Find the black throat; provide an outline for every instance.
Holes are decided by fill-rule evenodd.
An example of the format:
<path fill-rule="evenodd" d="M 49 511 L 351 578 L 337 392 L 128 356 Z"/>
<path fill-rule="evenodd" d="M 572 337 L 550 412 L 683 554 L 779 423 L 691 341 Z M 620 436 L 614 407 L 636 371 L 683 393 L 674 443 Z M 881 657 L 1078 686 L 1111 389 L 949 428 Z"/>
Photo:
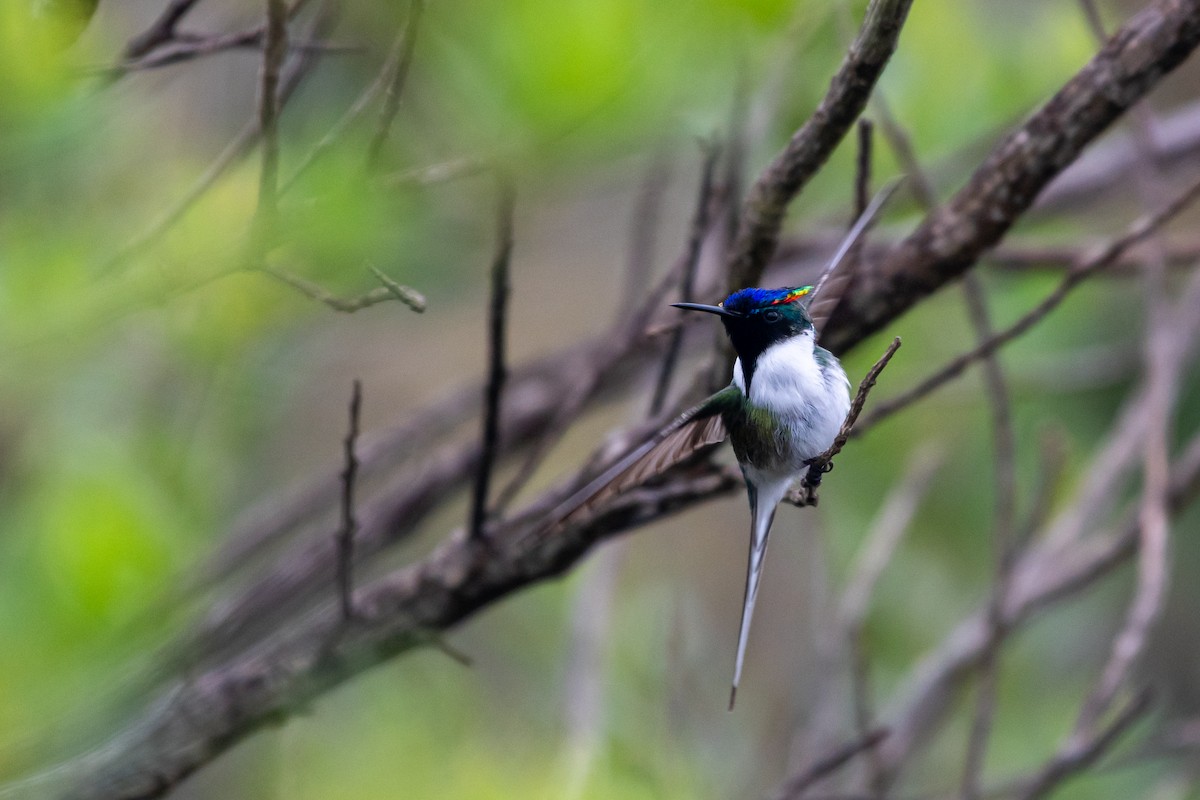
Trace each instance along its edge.
<path fill-rule="evenodd" d="M 745 395 L 749 397 L 752 382 L 759 356 L 774 344 L 799 334 L 802 328 L 786 323 L 766 324 L 755 318 L 746 319 L 724 318 L 723 322 L 734 349 L 741 362 L 745 386 Z"/>

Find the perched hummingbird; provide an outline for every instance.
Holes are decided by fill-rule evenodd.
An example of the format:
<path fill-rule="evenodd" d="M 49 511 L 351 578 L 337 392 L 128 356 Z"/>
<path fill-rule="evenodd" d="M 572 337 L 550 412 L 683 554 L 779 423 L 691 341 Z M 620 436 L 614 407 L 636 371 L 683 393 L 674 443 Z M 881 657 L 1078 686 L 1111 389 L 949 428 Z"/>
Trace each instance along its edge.
<path fill-rule="evenodd" d="M 827 280 L 897 186 L 898 181 L 883 189 L 856 221 L 816 286 L 772 289 L 748 288 L 731 293 L 721 304 L 674 303 L 677 308 L 714 314 L 720 318 L 736 354 L 731 384 L 678 417 L 648 441 L 625 456 L 563 504 L 569 517 L 643 482 L 706 447 L 729 438 L 746 484 L 752 518 L 748 569 L 729 706 L 734 706 L 770 533 L 777 506 L 794 482 L 805 476 L 811 462 L 831 447 L 850 408 L 850 383 L 837 357 L 816 343 L 817 329 L 809 312 Z"/>

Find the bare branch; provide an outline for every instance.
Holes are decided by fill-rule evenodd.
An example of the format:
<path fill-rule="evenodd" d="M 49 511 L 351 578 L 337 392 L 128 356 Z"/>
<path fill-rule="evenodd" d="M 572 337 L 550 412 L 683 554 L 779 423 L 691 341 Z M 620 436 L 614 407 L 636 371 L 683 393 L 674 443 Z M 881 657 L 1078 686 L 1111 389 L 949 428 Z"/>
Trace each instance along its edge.
<path fill-rule="evenodd" d="M 891 710 L 884 715 L 893 733 L 881 753 L 892 781 L 915 747 L 945 713 L 960 684 L 974 671 L 989 640 L 988 610 L 986 606 L 959 625 L 912 670 L 907 688 L 901 690 Z M 1095 585 L 1115 568 L 1128 561 L 1136 551 L 1139 530 L 1136 518 L 1131 516 L 1115 530 L 1095 532 L 1088 540 L 1067 551 L 1055 550 L 1045 541 L 1023 553 L 1013 568 L 1012 593 L 1006 598 L 1004 624 L 1009 631 L 1027 623 L 1038 613 Z M 1192 503 L 1200 492 L 1200 436 L 1195 437 L 1184 454 L 1172 464 L 1170 487 L 1170 508 L 1173 514 Z"/>
<path fill-rule="evenodd" d="M 336 311 L 344 313 L 353 313 L 389 300 L 399 300 L 412 309 L 419 312 L 424 310 L 424 297 L 409 288 L 394 282 L 381 272 L 372 270 L 385 285 L 351 298 L 338 297 L 317 284 L 283 269 L 269 266 L 262 266 L 253 269 L 268 275 L 290 286 L 306 296 L 323 304 Z"/>
<path fill-rule="evenodd" d="M 848 226 L 848 231 L 838 244 L 838 248 L 815 283 L 808 312 L 816 330 L 820 332 L 847 290 L 856 282 L 867 242 L 868 229 L 873 223 L 868 217 L 871 200 L 870 195 L 870 179 L 873 138 L 873 124 L 868 120 L 860 118 L 858 128 L 858 153 L 854 191 L 854 201 L 855 213 Z M 838 263 L 838 253 L 842 253 L 842 265 Z M 894 183 L 890 187 L 893 192 L 899 185 Z"/>
<path fill-rule="evenodd" d="M 181 20 L 198 4 L 199 0 L 170 0 L 164 10 L 146 30 L 128 41 L 124 50 L 125 61 L 139 58 L 157 47 L 174 39 L 176 29 Z"/>
<path fill-rule="evenodd" d="M 474 488 L 469 527 L 470 538 L 478 540 L 484 536 L 490 480 L 495 463 L 499 436 L 500 402 L 507 371 L 505 363 L 505 346 L 507 306 L 510 289 L 509 269 L 513 245 L 513 217 L 515 200 L 513 184 L 506 176 L 501 176 L 498 189 L 497 228 L 497 248 L 491 271 L 491 295 L 489 315 L 489 373 L 485 390 L 481 440 L 481 459 Z"/>
<path fill-rule="evenodd" d="M 1037 800 L 1046 796 L 1069 778 L 1088 768 L 1109 751 L 1129 729 L 1149 711 L 1152 697 L 1149 691 L 1143 690 L 1136 695 L 1121 711 L 1107 727 L 1095 736 L 1080 740 L 1073 740 L 1054 757 L 1031 781 L 1029 786 L 1020 794 L 1021 800 Z"/>
<path fill-rule="evenodd" d="M 417 313 L 423 313 L 428 305 L 425 296 L 411 287 L 400 284 L 378 269 L 372 266 L 371 271 L 382 284 L 389 290 L 393 297 Z"/>
<path fill-rule="evenodd" d="M 989 641 L 981 660 L 975 712 L 968 741 L 963 775 L 962 794 L 964 800 L 974 800 L 980 796 L 982 772 L 995 709 L 999 648 L 1005 634 L 1003 608 L 1008 591 L 1015 548 L 1016 482 L 1015 443 L 1008 387 L 996 353 L 983 358 L 985 392 L 991 409 L 994 453 L 993 580 L 989 604 Z M 964 281 L 964 292 L 977 340 L 985 343 L 994 335 L 987 308 L 982 285 L 976 275 L 968 274 Z"/>
<path fill-rule="evenodd" d="M 541 523 L 540 515 L 562 500 L 562 493 L 551 493 L 518 518 L 502 523 L 486 543 L 461 534 L 450 538 L 424 561 L 357 590 L 355 628 L 345 631 L 337 607 L 324 607 L 257 649 L 181 681 L 126 735 L 61 771 L 60 776 L 77 780 L 65 796 L 71 800 L 97 800 L 126 797 L 159 798 L 192 772 L 262 726 L 279 721 L 303 708 L 319 695 L 373 665 L 429 641 L 430 632 L 442 631 L 500 596 L 563 571 L 601 539 L 647 523 L 710 498 L 731 494 L 743 485 L 736 471 L 707 467 L 687 476 L 668 478 L 661 486 L 639 488 L 623 495 L 596 516 L 526 548 L 516 543 L 535 541 L 529 534 Z"/>
<path fill-rule="evenodd" d="M 680 302 L 692 302 L 695 291 L 695 279 L 703 244 L 709 228 L 709 217 L 715 170 L 721 149 L 715 141 L 701 142 L 703 157 L 701 181 L 690 227 L 684 258 L 684 265 L 680 282 Z M 672 332 L 652 396 L 649 413 L 651 417 L 657 416 L 663 409 L 682 345 L 683 329 L 679 327 Z"/>
<path fill-rule="evenodd" d="M 879 728 L 863 734 L 858 740 L 845 744 L 819 760 L 803 772 L 790 778 L 784 786 L 775 796 L 776 800 L 792 800 L 800 798 L 810 787 L 839 770 L 855 757 L 864 752 L 872 750 L 887 738 L 889 731 L 884 728 Z"/>
<path fill-rule="evenodd" d="M 490 164 L 486 160 L 470 157 L 463 157 L 431 165 L 403 170 L 383 177 L 379 180 L 383 185 L 393 187 L 410 186 L 427 186 L 447 182 L 461 178 L 475 176 L 490 170 Z"/>
<path fill-rule="evenodd" d="M 659 234 L 664 196 L 671 177 L 671 168 L 665 147 L 651 157 L 638 187 L 630 216 L 630 231 L 624 267 L 624 286 L 620 295 L 620 307 L 631 308 L 640 305 L 647 289 L 655 262 L 655 251 Z"/>
<path fill-rule="evenodd" d="M 840 354 L 867 335 L 879 330 L 921 299 L 968 269 L 986 250 L 995 245 L 1055 175 L 1071 163 L 1090 142 L 1185 59 L 1200 41 L 1200 11 L 1195 0 L 1155 0 L 1130 19 L 1109 41 L 1102 50 L 1047 103 L 1001 141 L 957 195 L 931 215 L 889 255 L 879 269 L 880 285 L 870 293 L 856 293 L 838 308 L 823 335 L 824 345 Z"/>
<path fill-rule="evenodd" d="M 1088 258 L 1072 267 L 1057 288 L 1033 309 L 1010 326 L 1000 331 L 972 350 L 954 359 L 910 390 L 896 397 L 878 404 L 872 413 L 867 416 L 859 428 L 860 433 L 915 402 L 958 375 L 975 361 L 985 358 L 1032 328 L 1062 303 L 1075 287 L 1088 277 L 1102 270 L 1119 258 L 1124 251 L 1152 234 L 1200 197 L 1200 181 L 1196 181 L 1157 211 L 1139 218 L 1119 237 L 1111 241 Z"/>
<path fill-rule="evenodd" d="M 377 164 L 381 150 L 386 141 L 399 108 L 401 98 L 411 66 L 419 25 L 424 9 L 424 0 L 410 0 L 408 16 L 398 47 L 398 56 L 394 61 L 384 97 L 384 102 L 375 132 L 367 148 L 366 163 L 369 169 Z"/>
<path fill-rule="evenodd" d="M 260 256 L 271 243 L 276 231 L 278 212 L 277 203 L 279 148 L 278 121 L 281 108 L 279 95 L 280 73 L 288 47 L 287 10 L 285 0 L 266 0 L 266 17 L 262 64 L 260 72 L 258 107 L 258 125 L 262 141 L 262 155 L 256 223 L 261 249 Z"/>
<path fill-rule="evenodd" d="M 911 5 L 911 0 L 872 0 L 860 31 L 831 83 L 829 90 L 812 116 L 792 137 L 787 146 L 775 158 L 750 189 L 741 213 L 737 238 L 733 246 L 729 269 L 728 291 L 757 285 L 776 248 L 780 229 L 789 204 L 824 163 L 866 105 L 871 91 L 891 56 Z"/>
<path fill-rule="evenodd" d="M 97 268 L 97 273 L 102 275 L 111 273 L 146 252 L 180 221 L 187 213 L 212 187 L 229 168 L 250 152 L 260 139 L 262 131 L 258 113 L 245 124 L 213 162 L 185 193 L 143 232 L 128 242 Z M 316 64 L 320 51 L 305 50 L 297 53 L 280 76 L 277 93 L 279 108 L 285 106 L 297 87 Z M 331 0 L 327 0 L 318 10 L 306 34 L 305 39 L 321 39 L 336 16 L 330 12 Z"/>
<path fill-rule="evenodd" d="M 354 618 L 353 582 L 352 575 L 354 537 L 359 527 L 354 512 L 354 492 L 359 463 L 355 451 L 360 425 L 361 395 L 361 383 L 357 378 L 353 383 L 353 390 L 349 408 L 349 427 L 344 442 L 345 467 L 342 473 L 341 526 L 337 535 L 337 581 L 338 593 L 343 620 L 348 622 Z"/>

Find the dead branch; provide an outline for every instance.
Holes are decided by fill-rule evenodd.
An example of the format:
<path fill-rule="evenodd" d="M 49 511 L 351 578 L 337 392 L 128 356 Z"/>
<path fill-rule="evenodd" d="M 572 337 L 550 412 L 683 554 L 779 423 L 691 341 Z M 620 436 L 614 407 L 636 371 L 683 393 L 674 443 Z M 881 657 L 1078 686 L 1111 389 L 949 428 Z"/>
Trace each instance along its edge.
<path fill-rule="evenodd" d="M 196 179 L 188 190 L 145 230 L 133 238 L 101 264 L 97 269 L 98 274 L 110 274 L 146 252 L 177 224 L 187 213 L 216 183 L 229 168 L 246 156 L 261 139 L 262 132 L 260 115 L 256 113 L 233 138 L 201 176 Z M 296 53 L 283 70 L 278 82 L 277 95 L 279 108 L 285 106 L 303 80 L 316 65 L 320 50 L 303 50 Z M 305 39 L 316 40 L 324 38 L 336 20 L 336 0 L 325 0 L 318 8 L 305 35 Z"/>
<path fill-rule="evenodd" d="M 276 230 L 278 212 L 277 203 L 279 148 L 278 121 L 281 108 L 279 95 L 280 73 L 288 48 L 287 7 L 284 0 L 266 0 L 266 21 L 264 25 L 263 57 L 260 71 L 258 109 L 258 125 L 262 142 L 262 152 L 256 225 L 263 249 L 269 247 Z"/>
<path fill-rule="evenodd" d="M 499 179 L 497 207 L 497 247 L 491 270 L 488 342 L 489 370 L 484 395 L 484 412 L 482 416 L 481 457 L 475 481 L 468 529 L 472 540 L 484 537 L 490 479 L 496 462 L 501 399 L 507 372 L 505 351 L 508 301 L 510 290 L 510 264 L 513 246 L 513 219 L 515 200 L 515 190 L 510 180 L 503 176 Z"/>
<path fill-rule="evenodd" d="M 366 162 L 369 168 L 375 165 L 390 132 L 392 124 L 398 112 L 401 98 L 406 84 L 412 61 L 420 22 L 424 9 L 424 0 L 411 0 L 407 18 L 397 48 L 397 56 L 394 60 L 386 86 L 383 106 L 378 120 L 376 129 L 367 148 Z"/>
<path fill-rule="evenodd" d="M 840 769 L 859 754 L 872 750 L 885 740 L 888 735 L 887 729 L 881 728 L 866 732 L 857 740 L 843 745 L 815 763 L 803 772 L 790 778 L 782 789 L 776 796 L 776 800 L 791 800 L 800 798 L 812 786 Z"/>
<path fill-rule="evenodd" d="M 877 405 L 859 427 L 860 433 L 915 402 L 958 375 L 975 361 L 985 358 L 1032 328 L 1062 303 L 1076 286 L 1086 278 L 1104 269 L 1119 258 L 1126 249 L 1150 236 L 1200 197 L 1200 181 L 1196 181 L 1156 212 L 1140 217 L 1120 236 L 1071 269 L 1056 288 L 1032 310 L 1008 327 L 1000 331 L 972 350 L 952 360 L 909 391 Z"/>
<path fill-rule="evenodd" d="M 124 50 L 124 60 L 138 59 L 157 47 L 174 39 L 177 26 L 188 13 L 198 4 L 199 0 L 170 0 L 164 10 L 146 30 L 129 40 Z"/>
<path fill-rule="evenodd" d="M 853 296 L 836 311 L 824 333 L 825 346 L 838 354 L 882 327 L 930 293 L 960 275 L 1000 239 L 1034 201 L 1041 190 L 1097 136 L 1187 57 L 1200 41 L 1200 0 L 1155 0 L 1127 22 L 1098 54 L 1043 106 L 997 145 L 957 195 L 927 218 L 879 266 L 879 290 Z"/>
<path fill-rule="evenodd" d="M 349 427 L 344 442 L 345 465 L 342 472 L 341 525 L 336 538 L 337 550 L 337 577 L 338 593 L 343 621 L 351 621 L 354 617 L 353 585 L 352 572 L 354 536 L 359 528 L 354 509 L 355 485 L 359 464 L 356 454 L 356 445 L 360 427 L 360 416 L 362 395 L 360 380 L 353 381 L 353 390 L 349 408 Z"/>
<path fill-rule="evenodd" d="M 729 291 L 759 285 L 763 272 L 774 253 L 787 207 L 824 163 L 866 105 L 871 91 L 895 49 L 903 25 L 912 4 L 911 0 L 871 0 L 862 27 L 817 109 L 761 174 L 750 189 L 740 214 L 737 237 L 733 245 L 727 285 Z"/>
<path fill-rule="evenodd" d="M 243 652 L 222 654 L 181 682 L 122 736 L 79 763 L 78 782 L 69 797 L 160 796 L 184 777 L 260 727 L 285 718 L 333 686 L 379 662 L 428 641 L 428 631 L 441 631 L 514 591 L 567 569 L 597 541 L 738 488 L 740 476 L 701 463 L 688 475 L 667 475 L 661 485 L 633 490 L 591 519 L 569 526 L 557 537 L 528 536 L 582 477 L 575 476 L 544 495 L 517 516 L 499 522 L 486 547 L 461 533 L 449 539 L 425 560 L 360 589 L 358 605 L 364 625 L 329 649 L 329 632 L 341 622 L 332 605 L 311 610 Z M 828 343 L 841 353 L 967 267 L 1022 214 L 1038 190 L 1114 118 L 1190 52 L 1200 35 L 1200 12 L 1195 1 L 1159 0 L 1133 19 L 1094 60 L 1021 130 L 1005 141 L 962 193 L 934 214 L 883 264 L 881 287 L 842 307 L 830 327 Z M 1043 570 L 1031 552 L 1015 566 L 1014 592 L 1004 606 L 1008 626 L 1094 582 L 1133 553 L 1137 531 L 1102 535 L 1087 546 L 1049 554 L 1063 570 Z M 901 736 L 884 744 L 886 764 L 895 769 L 894 753 L 906 754 L 945 698 L 943 691 L 976 662 L 986 637 L 986 615 L 970 618 L 933 667 L 929 694 L 919 695 L 910 715 L 897 714 Z M 465 479 L 462 458 L 446 466 L 440 485 L 413 488 L 411 479 L 386 494 L 418 504 L 435 503 Z M 1172 509 L 1187 501 L 1200 487 L 1200 456 L 1174 464 L 1170 487 Z M 363 541 L 372 532 L 376 549 L 420 512 L 390 519 L 363 518 Z M 908 4 L 872 3 L 860 43 L 882 7 L 897 15 L 895 34 Z M 744 216 L 759 220 L 742 231 L 769 229 L 749 201 Z M 1030 150 L 1029 140 L 1040 136 L 1042 147 Z M 768 236 L 772 250 L 778 226 Z M 478 448 L 463 453 L 478 459 Z M 516 429 L 500 429 L 516 439 Z M 380 509 L 396 514 L 396 505 Z"/>
<path fill-rule="evenodd" d="M 698 198 L 693 213 L 684 258 L 684 265 L 680 282 L 680 302 L 692 302 L 695 292 L 696 271 L 699 265 L 702 248 L 710 226 L 709 220 L 716 165 L 721 151 L 715 141 L 702 142 L 703 160 Z M 663 409 L 680 353 L 684 329 L 678 327 L 671 334 L 656 382 L 650 405 L 649 415 L 656 418 Z"/>
<path fill-rule="evenodd" d="M 390 300 L 398 300 L 418 313 L 424 311 L 426 304 L 425 297 L 412 288 L 397 283 L 375 268 L 371 270 L 384 285 L 354 297 L 344 298 L 333 294 L 316 283 L 286 270 L 270 266 L 261 266 L 252 270 L 266 274 L 295 289 L 307 297 L 323 304 L 335 311 L 346 313 L 353 313 Z"/>

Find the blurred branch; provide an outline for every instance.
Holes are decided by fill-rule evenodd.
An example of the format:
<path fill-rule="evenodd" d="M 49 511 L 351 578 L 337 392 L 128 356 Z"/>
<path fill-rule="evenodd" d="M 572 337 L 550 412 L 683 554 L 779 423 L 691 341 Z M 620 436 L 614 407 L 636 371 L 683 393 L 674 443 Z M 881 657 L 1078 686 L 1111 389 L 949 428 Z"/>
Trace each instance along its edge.
<path fill-rule="evenodd" d="M 298 164 L 283 184 L 284 191 L 290 188 L 314 163 L 337 143 L 350 127 L 366 110 L 379 94 L 399 83 L 395 90 L 397 100 L 405 82 L 408 66 L 401 67 L 411 56 L 415 33 L 413 16 L 418 5 L 423 6 L 423 0 L 412 0 L 412 8 L 401 29 L 398 33 L 377 76 L 359 95 L 347 110 Z"/>
<path fill-rule="evenodd" d="M 743 206 L 730 260 L 727 287 L 729 291 L 759 284 L 763 272 L 774 253 L 787 207 L 824 163 L 866 105 L 871 91 L 895 49 L 912 0 L 871 0 L 859 33 L 834 77 L 828 91 L 811 117 L 793 136 L 785 148 L 770 163 L 751 187 Z"/>
<path fill-rule="evenodd" d="M 1003 623 L 1010 632 L 1024 626 L 1037 614 L 1092 587 L 1136 553 L 1139 528 L 1136 517 L 1129 517 L 1115 530 L 1099 531 L 1071 548 L 1055 549 L 1049 539 L 1024 551 L 1013 567 L 1012 591 L 1005 600 Z M 907 687 L 900 690 L 898 699 L 884 716 L 893 733 L 881 753 L 891 782 L 916 746 L 943 717 L 959 687 L 977 666 L 989 641 L 988 610 L 986 606 L 957 625 L 910 673 Z M 1170 510 L 1173 515 L 1193 502 L 1200 493 L 1200 436 L 1195 437 L 1184 454 L 1172 463 L 1169 496 Z"/>
<path fill-rule="evenodd" d="M 120 62 L 90 71 L 108 78 L 109 82 L 115 81 L 132 72 L 156 69 L 185 62 L 234 49 L 263 47 L 267 36 L 267 25 L 263 24 L 236 32 L 209 34 L 181 33 L 175 30 L 176 19 L 169 30 L 157 29 L 153 38 L 145 41 L 151 45 L 144 48 L 140 45 L 132 50 L 127 46 Z M 290 42 L 288 50 L 319 50 L 323 52 L 353 52 L 355 48 L 318 40 Z M 310 0 L 293 0 L 287 11 L 287 19 L 293 19 Z"/>
<path fill-rule="evenodd" d="M 263 726 L 280 721 L 355 674 L 429 640 L 429 634 L 447 628 L 524 587 L 567 570 L 598 541 L 740 488 L 737 472 L 702 462 L 663 477 L 662 483 L 629 491 L 588 519 L 569 523 L 555 537 L 530 536 L 588 473 L 587 466 L 510 518 L 497 520 L 486 543 L 457 531 L 422 561 L 360 588 L 355 606 L 361 624 L 328 646 L 341 621 L 332 603 L 303 613 L 279 602 L 281 585 L 299 594 L 312 587 L 312 569 L 327 568 L 330 540 L 290 555 L 243 596 L 217 610 L 195 640 L 214 632 L 228 642 L 236 638 L 236 625 L 263 621 L 247 611 L 274 611 L 285 619 L 244 653 L 198 648 L 207 656 L 131 726 L 78 763 L 71 798 L 159 797 L 190 773 Z M 969 266 L 1026 210 L 1039 190 L 1114 118 L 1187 55 L 1200 37 L 1200 8 L 1195 1 L 1159 0 L 1137 15 L 1050 103 L 1001 144 L 963 191 L 935 213 L 882 263 L 880 285 L 842 305 L 826 332 L 826 343 L 842 353 Z M 753 193 L 745 207 L 746 262 L 760 273 L 774 246 L 785 205 L 820 163 L 857 114 L 892 47 L 909 3 L 872 2 L 864 28 L 852 51 L 817 113 L 754 186 L 782 199 L 782 206 L 757 206 Z M 1027 552 L 1014 567 L 1014 589 L 1004 605 L 1005 625 L 1011 627 L 1094 582 L 1133 554 L 1138 530 L 1132 521 L 1129 528 L 1091 537 L 1062 551 Z M 481 450 L 476 440 L 466 446 L 446 448 L 431 456 L 423 482 L 408 474 L 364 515 L 354 557 L 363 558 L 403 535 L 478 469 Z M 892 771 L 949 701 L 948 695 L 977 662 L 988 637 L 986 611 L 966 620 L 923 667 L 909 703 L 897 713 L 893 736 L 880 745 L 882 762 Z M 553 415 L 562 396 L 545 403 L 505 409 L 501 449 L 532 439 Z M 1170 498 L 1173 511 L 1186 502 L 1200 487 L 1200 445 L 1171 467 Z M 596 347 L 608 370 L 623 356 L 635 358 L 645 319 L 634 336 Z M 600 367 L 566 360 L 555 377 L 564 380 L 601 374 Z"/>
<path fill-rule="evenodd" d="M 278 204 L 277 200 L 279 151 L 278 119 L 281 109 L 279 93 L 280 73 L 288 47 L 287 8 L 284 0 L 266 0 L 266 19 L 262 61 L 260 73 L 258 107 L 258 125 L 262 142 L 262 152 L 257 213 L 255 222 L 259 258 L 270 247 L 276 234 L 278 219 Z"/>
<path fill-rule="evenodd" d="M 290 286 L 306 296 L 321 303 L 338 312 L 353 313 L 389 300 L 398 300 L 418 313 L 424 311 L 426 304 L 424 296 L 412 288 L 399 284 L 378 270 L 371 270 L 384 285 L 357 296 L 346 298 L 336 296 L 317 284 L 288 271 L 269 266 L 260 266 L 253 270 L 264 273 Z"/>
<path fill-rule="evenodd" d="M 427 186 L 447 182 L 461 178 L 474 176 L 487 171 L 490 167 L 489 162 L 478 158 L 463 157 L 422 167 L 405 169 L 380 178 L 383 185 L 392 187 L 411 186 Z"/>
<path fill-rule="evenodd" d="M 146 30 L 128 41 L 124 50 L 124 60 L 138 59 L 161 45 L 175 39 L 177 26 L 188 13 L 198 4 L 199 0 L 170 0 L 164 10 Z"/>
<path fill-rule="evenodd" d="M 856 241 L 852 242 L 840 266 L 831 260 L 813 290 L 813 298 L 808 308 L 809 315 L 819 336 L 824 324 L 842 299 L 846 291 L 858 281 L 863 261 L 862 257 L 868 241 L 868 231 L 863 231 Z M 858 122 L 858 146 L 853 194 L 854 198 L 854 212 L 843 237 L 853 236 L 855 226 L 867 211 L 870 201 L 870 184 L 873 150 L 873 122 L 860 118 Z"/>
<path fill-rule="evenodd" d="M 371 271 L 376 277 L 393 296 L 397 300 L 419 314 L 426 310 L 427 302 L 425 296 L 411 287 L 399 283 L 377 268 L 372 266 Z"/>
<path fill-rule="evenodd" d="M 743 485 L 737 472 L 701 465 L 692 475 L 674 477 L 653 488 L 643 487 L 622 495 L 595 516 L 525 549 L 515 543 L 535 541 L 532 534 L 565 495 L 553 491 L 519 517 L 499 524 L 487 542 L 475 541 L 459 531 L 420 563 L 358 589 L 355 628 L 345 630 L 337 607 L 324 607 L 253 651 L 180 681 L 135 725 L 109 745 L 60 770 L 58 775 L 74 785 L 62 796 L 76 800 L 135 797 L 160 798 L 189 774 L 265 724 L 282 721 L 315 698 L 372 665 L 428 642 L 428 632 L 441 630 L 523 586 L 556 575 L 578 559 L 598 541 L 711 498 L 732 493 Z"/>
<path fill-rule="evenodd" d="M 691 222 L 684 257 L 684 264 L 680 281 L 680 302 L 692 302 L 695 292 L 695 281 L 703 244 L 710 226 L 709 218 L 715 171 L 721 149 L 715 140 L 700 142 L 703 156 L 700 185 Z M 651 417 L 657 416 L 663 409 L 679 356 L 682 343 L 683 329 L 678 327 L 671 334 L 653 392 L 649 413 Z"/>
<path fill-rule="evenodd" d="M 995 245 L 1021 215 L 1027 210 L 1050 180 L 1072 162 L 1089 143 L 1187 57 L 1200 41 L 1200 3 L 1195 0 L 1155 0 L 1131 18 L 1090 62 L 1063 86 L 1051 99 L 1000 142 L 955 197 L 928 216 L 879 266 L 879 287 L 869 293 L 856 293 L 840 306 L 823 332 L 823 344 L 836 353 L 843 353 L 862 338 L 879 330 L 927 295 L 970 268 L 985 251 Z"/>
<path fill-rule="evenodd" d="M 147 251 L 180 221 L 232 165 L 248 154 L 259 141 L 262 133 L 260 117 L 256 114 L 227 145 L 217 158 L 183 195 L 143 232 L 131 240 L 97 268 L 98 275 L 108 275 Z M 297 53 L 282 71 L 277 91 L 279 108 L 284 107 L 298 86 L 316 64 L 320 51 L 306 50 Z M 305 39 L 322 39 L 336 21 L 338 0 L 322 0 L 305 35 Z"/>
<path fill-rule="evenodd" d="M 909 460 L 900 479 L 884 499 L 854 560 L 837 610 L 837 623 L 848 646 L 855 725 L 860 735 L 864 735 L 875 722 L 876 714 L 872 694 L 865 625 L 875 587 L 910 527 L 913 519 L 943 461 L 942 456 L 927 445 Z M 883 779 L 881 766 L 873 751 L 867 760 L 868 784 L 873 793 L 880 794 Z"/>
<path fill-rule="evenodd" d="M 971 364 L 987 356 L 1025 333 L 1061 304 L 1078 284 L 1115 261 L 1127 249 L 1155 232 L 1200 197 L 1200 181 L 1196 181 L 1157 211 L 1138 218 L 1123 234 L 1071 268 L 1058 286 L 1032 310 L 1008 327 L 1003 329 L 972 350 L 952 360 L 909 391 L 877 405 L 874 411 L 865 418 L 859 429 L 860 433 L 919 400 L 960 374 Z"/>
<path fill-rule="evenodd" d="M 349 427 L 344 442 L 345 467 L 342 473 L 341 526 L 337 535 L 337 585 L 343 621 L 351 621 L 354 617 L 353 584 L 352 573 L 354 537 L 358 529 L 354 508 L 354 492 L 359 463 L 355 451 L 359 431 L 362 394 L 360 380 L 353 381 L 353 390 L 349 408 Z"/>
<path fill-rule="evenodd" d="M 776 800 L 798 800 L 810 787 L 839 770 L 859 754 L 872 750 L 885 740 L 889 733 L 887 729 L 879 728 L 866 733 L 857 740 L 844 745 L 819 760 L 803 772 L 788 779 L 785 785 L 775 796 Z"/>
<path fill-rule="evenodd" d="M 386 141 L 393 122 L 398 112 L 401 98 L 410 69 L 420 22 L 425 6 L 425 0 L 410 0 L 407 18 L 397 46 L 397 56 L 392 64 L 384 96 L 384 101 L 376 129 L 367 149 L 366 163 L 369 169 L 376 165 L 382 148 Z"/>
<path fill-rule="evenodd" d="M 1038 800 L 1048 795 L 1069 778 L 1088 768 L 1109 751 L 1126 732 L 1150 710 L 1151 694 L 1148 690 L 1143 690 L 1130 700 L 1111 722 L 1095 735 L 1080 741 L 1075 741 L 1055 755 L 1030 781 L 1029 785 L 1019 794 L 1021 800 Z"/>
<path fill-rule="evenodd" d="M 963 800 L 974 800 L 980 796 L 982 772 L 995 711 L 999 648 L 1005 635 L 1003 607 L 1009 589 L 1012 561 L 1016 554 L 1014 535 L 1016 507 L 1016 443 L 1013 428 L 1009 390 L 996 353 L 983 358 L 985 393 L 991 410 L 994 454 L 993 581 L 990 593 L 988 644 L 981 660 L 975 712 L 967 744 L 962 787 Z M 981 282 L 972 272 L 964 280 L 964 292 L 977 340 L 985 343 L 994 335 Z"/>
<path fill-rule="evenodd" d="M 668 160 L 665 147 L 653 154 L 638 187 L 630 218 L 630 233 L 626 258 L 624 286 L 620 296 L 620 306 L 630 308 L 640 304 L 649 286 L 649 281 L 655 265 L 655 252 L 659 234 L 664 198 L 671 176 L 671 165 Z"/>
<path fill-rule="evenodd" d="M 497 248 L 491 268 L 488 340 L 489 344 L 488 355 L 489 370 L 484 395 L 484 411 L 482 416 L 481 457 L 474 486 L 469 526 L 470 537 L 477 540 L 484 538 L 489 486 L 497 455 L 501 397 L 507 374 L 505 363 L 505 347 L 508 302 L 510 293 L 510 265 L 513 246 L 513 219 L 515 199 L 515 190 L 510 178 L 502 174 L 498 181 L 497 220 Z"/>
<path fill-rule="evenodd" d="M 1096 727 L 1112 704 L 1146 644 L 1150 629 L 1158 619 L 1165 601 L 1168 574 L 1169 514 L 1167 508 L 1167 486 L 1169 478 L 1169 439 L 1185 352 L 1186 324 L 1178 326 L 1166 297 L 1165 266 L 1160 247 L 1144 264 L 1147 330 L 1142 348 L 1147 369 L 1145 380 L 1145 433 L 1142 444 L 1143 482 L 1138 514 L 1140 529 L 1137 585 L 1124 623 L 1113 640 L 1110 656 L 1086 700 L 1077 721 L 1073 738 L 1085 735 Z M 1133 177 L 1145 206 L 1163 183 L 1157 167 L 1148 108 L 1142 103 L 1132 113 L 1138 159 Z M 1102 42 L 1106 36 L 1097 6 L 1090 0 L 1079 1 L 1095 37 Z M 1200 289 L 1200 275 L 1192 281 Z"/>

